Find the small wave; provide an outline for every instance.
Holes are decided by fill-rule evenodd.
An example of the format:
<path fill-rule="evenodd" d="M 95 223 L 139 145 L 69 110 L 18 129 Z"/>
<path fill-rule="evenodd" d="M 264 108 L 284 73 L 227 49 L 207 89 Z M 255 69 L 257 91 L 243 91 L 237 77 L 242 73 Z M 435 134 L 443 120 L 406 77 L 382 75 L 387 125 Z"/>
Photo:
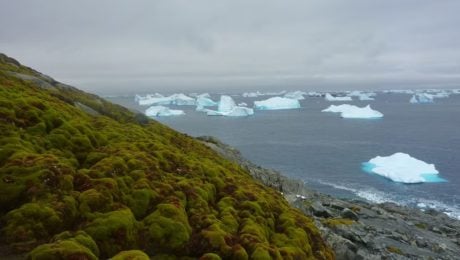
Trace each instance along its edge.
<path fill-rule="evenodd" d="M 373 188 L 356 188 L 332 183 L 319 180 L 317 182 L 323 185 L 330 186 L 336 189 L 348 191 L 352 193 L 358 197 L 366 200 L 373 203 L 381 203 L 390 202 L 394 203 L 398 205 L 418 208 L 422 210 L 433 209 L 437 211 L 445 213 L 448 216 L 454 219 L 460 220 L 460 208 L 456 206 L 449 205 L 439 201 L 420 198 L 415 198 L 409 199 L 405 198 L 401 198 L 397 195 L 385 192 L 383 192 Z"/>

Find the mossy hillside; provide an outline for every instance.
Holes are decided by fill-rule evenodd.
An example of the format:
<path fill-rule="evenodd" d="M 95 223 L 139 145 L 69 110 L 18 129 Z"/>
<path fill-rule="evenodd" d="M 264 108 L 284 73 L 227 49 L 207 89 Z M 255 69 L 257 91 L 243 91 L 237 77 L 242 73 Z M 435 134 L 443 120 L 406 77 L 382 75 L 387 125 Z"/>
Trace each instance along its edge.
<path fill-rule="evenodd" d="M 189 137 L 156 122 L 134 114 L 125 109 L 73 88 L 51 81 L 53 88 L 40 88 L 33 82 L 21 79 L 9 72 L 11 67 L 5 59 L 0 59 L 0 191 L 1 241 L 17 250 L 30 251 L 29 258 L 36 259 L 66 257 L 77 253 L 89 257 L 107 258 L 140 249 L 154 259 L 168 258 L 194 258 L 213 259 L 217 255 L 224 259 L 272 258 L 277 259 L 305 259 L 312 258 L 329 259 L 334 256 L 326 246 L 311 219 L 289 206 L 279 193 L 256 182 L 240 167 L 222 158 L 207 147 Z M 99 114 L 89 113 L 77 104 L 83 104 Z M 23 69 L 32 76 L 41 77 L 32 70 Z M 82 242 L 85 237 L 94 242 Z"/>

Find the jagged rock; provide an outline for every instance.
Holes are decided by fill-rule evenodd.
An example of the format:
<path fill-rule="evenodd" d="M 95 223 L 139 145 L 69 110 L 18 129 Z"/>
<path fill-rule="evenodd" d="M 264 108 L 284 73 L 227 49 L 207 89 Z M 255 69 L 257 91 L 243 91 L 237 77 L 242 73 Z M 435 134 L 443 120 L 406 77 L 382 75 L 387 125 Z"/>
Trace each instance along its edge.
<path fill-rule="evenodd" d="M 313 214 L 314 215 L 318 217 L 320 217 L 327 218 L 332 216 L 331 212 L 324 207 L 323 207 L 321 203 L 317 202 L 313 202 L 309 207 L 309 208 Z"/>
<path fill-rule="evenodd" d="M 341 212 L 341 216 L 344 218 L 346 218 L 357 221 L 359 220 L 359 218 L 357 214 L 351 210 L 347 208 L 346 208 Z"/>

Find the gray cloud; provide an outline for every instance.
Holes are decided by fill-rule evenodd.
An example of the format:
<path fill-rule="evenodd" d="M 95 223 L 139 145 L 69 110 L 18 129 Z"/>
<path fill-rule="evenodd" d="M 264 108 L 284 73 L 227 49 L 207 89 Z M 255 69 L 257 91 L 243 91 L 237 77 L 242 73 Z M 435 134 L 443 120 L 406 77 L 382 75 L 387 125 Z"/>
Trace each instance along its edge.
<path fill-rule="evenodd" d="M 244 0 L 222 1 L 207 0 L 117 1 L 112 0 L 92 1 L 48 0 L 44 1 L 0 0 L 0 51 L 12 56 L 29 65 L 58 79 L 88 90 L 101 93 L 177 89 L 195 90 L 213 88 L 239 89 L 288 88 L 320 89 L 418 87 L 458 87 L 460 78 L 460 17 L 457 13 L 460 8 L 460 2 L 456 0 L 433 1 L 425 0 L 396 0 L 380 1 L 354 0 L 306 1 Z"/>

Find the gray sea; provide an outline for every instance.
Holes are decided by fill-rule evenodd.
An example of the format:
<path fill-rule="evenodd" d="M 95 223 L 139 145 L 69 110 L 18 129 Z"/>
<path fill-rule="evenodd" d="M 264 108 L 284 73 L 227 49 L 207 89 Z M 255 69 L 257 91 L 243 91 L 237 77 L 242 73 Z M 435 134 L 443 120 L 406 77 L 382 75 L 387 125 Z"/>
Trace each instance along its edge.
<path fill-rule="evenodd" d="M 385 115 L 382 119 L 341 119 L 338 114 L 320 112 L 332 104 L 338 105 L 344 102 L 329 102 L 317 97 L 309 97 L 301 101 L 301 109 L 288 110 L 256 111 L 254 116 L 238 118 L 211 116 L 196 111 L 194 106 L 182 106 L 176 108 L 185 110 L 186 116 L 156 118 L 161 122 L 181 132 L 194 136 L 211 135 L 240 150 L 244 156 L 259 165 L 277 170 L 288 176 L 301 179 L 318 191 L 336 196 L 382 202 L 391 201 L 399 204 L 423 208 L 431 207 L 445 212 L 455 218 L 460 218 L 460 95 L 452 95 L 448 98 L 437 99 L 431 104 L 409 104 L 410 95 L 378 93 L 375 101 L 354 101 L 345 103 L 362 106 L 368 104 Z M 447 182 L 415 184 L 396 183 L 377 175 L 367 173 L 361 169 L 361 164 L 376 156 L 387 156 L 396 152 L 405 152 L 416 158 L 435 165 L 440 174 Z M 148 107 L 137 106 L 133 96 L 106 98 L 111 101 L 142 112 Z M 262 100 L 269 97 L 247 98 L 233 96 L 236 102 L 245 102 L 251 107 L 254 100 Z M 215 101 L 220 96 L 211 94 Z"/>

